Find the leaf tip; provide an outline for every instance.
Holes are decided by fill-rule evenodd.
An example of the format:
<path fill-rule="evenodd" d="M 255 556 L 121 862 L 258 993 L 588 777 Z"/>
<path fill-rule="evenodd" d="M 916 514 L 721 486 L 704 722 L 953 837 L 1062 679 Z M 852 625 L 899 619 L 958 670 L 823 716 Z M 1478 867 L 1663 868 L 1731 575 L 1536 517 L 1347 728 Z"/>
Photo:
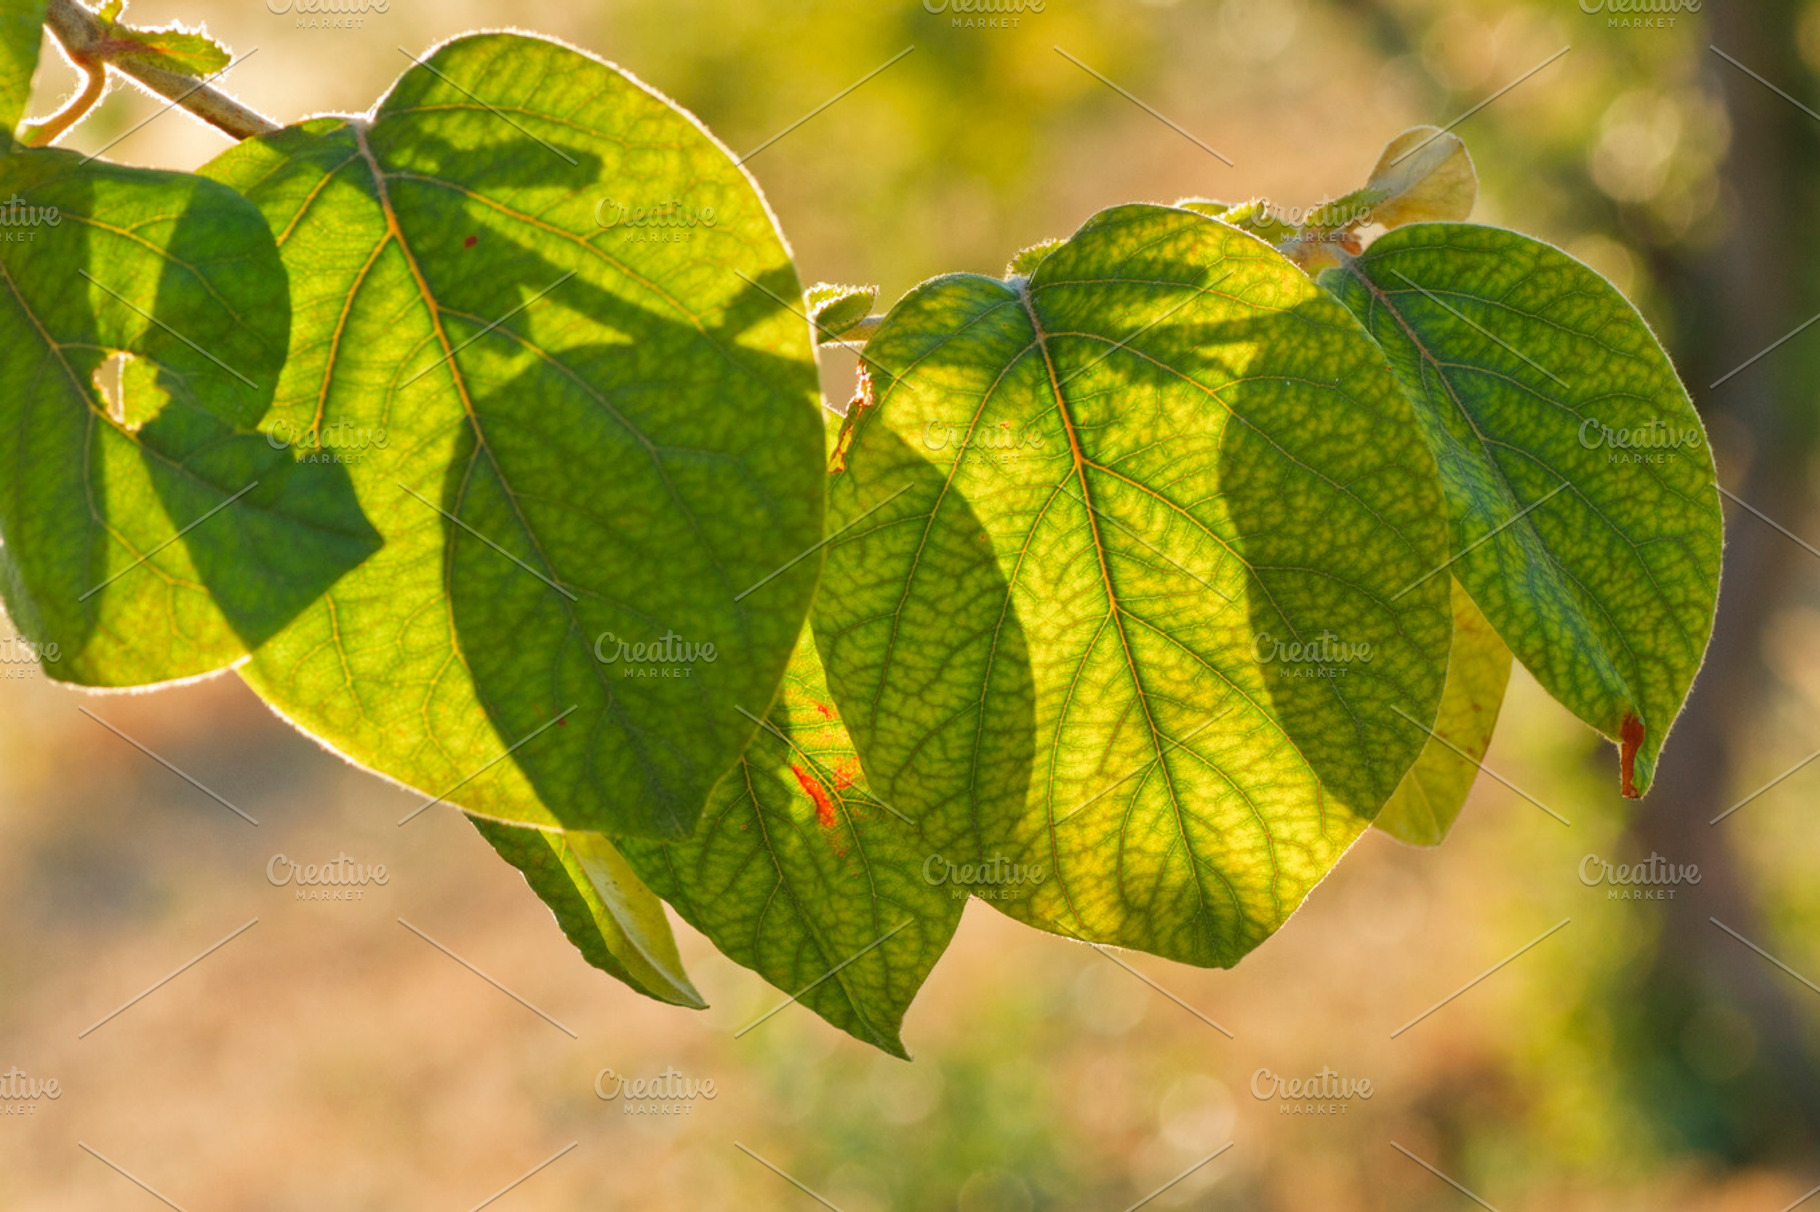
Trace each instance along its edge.
<path fill-rule="evenodd" d="M 1645 726 L 1635 713 L 1627 713 L 1624 717 L 1619 730 L 1621 775 L 1621 794 L 1627 798 L 1640 798 L 1641 793 L 1635 783 L 1635 761 L 1646 735 Z"/>

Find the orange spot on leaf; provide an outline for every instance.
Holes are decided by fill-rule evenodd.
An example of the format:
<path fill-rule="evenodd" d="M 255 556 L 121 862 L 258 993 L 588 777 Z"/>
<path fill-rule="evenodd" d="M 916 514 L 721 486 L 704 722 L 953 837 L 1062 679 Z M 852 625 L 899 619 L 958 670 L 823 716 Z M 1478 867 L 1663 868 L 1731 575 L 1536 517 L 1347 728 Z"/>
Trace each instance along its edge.
<path fill-rule="evenodd" d="M 818 823 L 825 827 L 833 827 L 836 823 L 835 809 L 831 799 L 818 780 L 801 767 L 793 764 L 791 769 L 803 791 L 815 802 Z"/>
<path fill-rule="evenodd" d="M 1634 777 L 1635 758 L 1645 738 L 1646 730 L 1640 719 L 1633 713 L 1626 713 L 1620 728 L 1621 794 L 1628 798 L 1639 798 L 1640 794 L 1635 784 Z"/>

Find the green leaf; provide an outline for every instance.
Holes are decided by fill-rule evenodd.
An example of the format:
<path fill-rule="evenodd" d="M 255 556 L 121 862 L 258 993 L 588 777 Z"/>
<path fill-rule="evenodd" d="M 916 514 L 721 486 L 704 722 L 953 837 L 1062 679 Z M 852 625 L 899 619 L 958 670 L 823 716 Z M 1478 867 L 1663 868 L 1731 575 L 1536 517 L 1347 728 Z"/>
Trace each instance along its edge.
<path fill-rule="evenodd" d="M 1453 571 L 1513 652 L 1555 698 L 1621 746 L 1621 789 L 1629 796 L 1647 791 L 1660 750 L 1702 659 L 1713 622 L 1720 567 L 1722 522 L 1713 463 L 1697 414 L 1658 341 L 1632 305 L 1592 270 L 1544 243 L 1501 229 L 1465 224 L 1417 224 L 1384 235 L 1350 266 L 1321 276 L 1379 340 L 1412 401 L 1439 467 L 1453 525 Z"/>
<path fill-rule="evenodd" d="M 829 564 L 813 618 L 818 645 L 874 791 L 918 821 L 937 851 L 955 860 L 1050 868 L 1033 895 L 996 906 L 1041 928 L 1205 965 L 1231 965 L 1278 927 L 1380 810 L 1424 741 L 1398 713 L 1430 721 L 1440 703 L 1450 628 L 1446 583 L 1431 579 L 1393 602 L 1396 592 L 1446 557 L 1443 510 L 1432 462 L 1379 349 L 1308 277 L 1249 235 L 1187 210 L 1134 204 L 1099 213 L 1023 281 L 954 274 L 923 284 L 895 306 L 863 354 L 877 384 L 876 405 L 850 415 L 845 470 L 831 480 Z"/>
<path fill-rule="evenodd" d="M 1373 824 L 1408 844 L 1430 846 L 1441 844 L 1463 806 L 1480 770 L 1479 763 L 1489 747 L 1505 693 L 1512 662 L 1512 655 L 1458 581 L 1452 582 L 1453 634 L 1445 687 L 1433 731 L 1418 759 Z"/>
<path fill-rule="evenodd" d="M 748 743 L 780 680 L 818 578 L 822 499 L 818 379 L 795 272 L 763 198 L 732 157 L 689 116 L 620 70 L 553 41 L 485 34 L 448 43 L 401 78 L 371 120 L 322 119 L 239 145 L 209 170 L 248 194 L 270 221 L 292 276 L 297 324 L 271 424 L 296 434 L 387 435 L 349 469 L 362 503 L 387 547 L 254 656 L 246 677 L 286 715 L 356 760 L 488 817 L 616 834 L 687 835 L 713 787 Z M 602 208 L 680 203 L 716 217 L 685 234 L 601 224 Z"/>
<path fill-rule="evenodd" d="M 8 469 L 0 499 L 0 581 L 12 618 L 29 639 L 61 650 L 50 676 L 90 685 L 139 685 L 199 674 L 226 666 L 278 631 L 377 545 L 340 468 L 305 467 L 252 431 L 269 404 L 286 348 L 290 316 L 284 271 L 261 214 L 233 191 L 195 176 L 116 167 L 59 151 L 20 151 L 0 158 L 0 198 L 19 199 L 0 252 L 0 465 Z M 115 353 L 131 355 L 121 376 L 125 397 L 111 409 L 96 387 L 97 376 Z"/>
<path fill-rule="evenodd" d="M 549 906 L 562 930 L 590 964 L 655 999 L 692 1008 L 707 1006 L 685 973 L 662 902 L 643 884 L 610 842 L 598 834 L 541 830 L 470 817 L 482 835 L 504 859 L 520 870 L 532 890 Z"/>
<path fill-rule="evenodd" d="M 232 53 L 201 30 L 191 31 L 176 25 L 148 30 L 116 28 L 113 36 L 121 42 L 134 44 L 113 50 L 109 57 L 146 63 L 181 75 L 200 78 L 212 75 L 226 68 L 232 61 Z"/>
<path fill-rule="evenodd" d="M 0 154 L 22 118 L 29 100 L 43 35 L 45 0 L 0 0 Z"/>
<path fill-rule="evenodd" d="M 950 878 L 946 866 L 908 822 L 870 793 L 846 729 L 834 709 L 812 639 L 806 630 L 776 705 L 744 758 L 717 788 L 695 837 L 678 843 L 621 842 L 626 857 L 652 887 L 727 955 L 851 1035 L 907 1059 L 900 1032 L 906 1010 L 959 924 L 968 889 Z"/>
<path fill-rule="evenodd" d="M 1053 238 L 1028 247 L 1015 254 L 1008 265 L 1005 276 L 1029 276 L 1053 250 L 1066 242 L 1064 238 Z"/>
<path fill-rule="evenodd" d="M 805 292 L 805 300 L 818 342 L 825 343 L 839 339 L 862 323 L 870 315 L 878 287 L 845 286 L 822 282 Z"/>

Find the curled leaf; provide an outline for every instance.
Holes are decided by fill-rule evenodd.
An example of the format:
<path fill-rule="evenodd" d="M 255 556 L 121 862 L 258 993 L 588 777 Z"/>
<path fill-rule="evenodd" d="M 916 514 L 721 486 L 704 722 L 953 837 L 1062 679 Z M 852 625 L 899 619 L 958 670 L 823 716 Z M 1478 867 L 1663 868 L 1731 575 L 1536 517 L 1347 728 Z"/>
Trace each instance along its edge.
<path fill-rule="evenodd" d="M 1386 146 L 1365 187 L 1385 195 L 1371 210 L 1370 220 L 1390 228 L 1415 222 L 1463 220 L 1470 216 L 1476 199 L 1477 181 L 1475 168 L 1463 142 L 1455 135 L 1431 126 L 1418 126 L 1401 133 Z"/>
<path fill-rule="evenodd" d="M 877 292 L 877 286 L 849 286 L 830 283 L 820 283 L 805 291 L 805 303 L 819 344 L 839 340 L 863 323 L 871 311 Z"/>

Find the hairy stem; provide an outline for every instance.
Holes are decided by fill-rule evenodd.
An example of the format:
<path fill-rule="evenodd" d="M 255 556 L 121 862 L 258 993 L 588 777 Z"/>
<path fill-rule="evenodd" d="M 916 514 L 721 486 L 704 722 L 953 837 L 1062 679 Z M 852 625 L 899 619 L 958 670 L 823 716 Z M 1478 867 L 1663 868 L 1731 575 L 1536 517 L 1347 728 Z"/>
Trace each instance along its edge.
<path fill-rule="evenodd" d="M 234 138 L 241 139 L 277 132 L 281 126 L 218 90 L 190 77 L 138 62 L 111 61 L 114 67 L 150 90 L 166 98 Z M 108 33 L 94 13 L 75 0 L 48 0 L 45 22 L 75 63 L 82 64 L 106 59 Z"/>
<path fill-rule="evenodd" d="M 84 88 L 56 114 L 40 123 L 31 125 L 22 133 L 22 142 L 31 147 L 47 147 L 70 129 L 102 98 L 106 88 L 106 71 L 103 62 L 81 59 L 75 61 L 85 75 Z"/>

